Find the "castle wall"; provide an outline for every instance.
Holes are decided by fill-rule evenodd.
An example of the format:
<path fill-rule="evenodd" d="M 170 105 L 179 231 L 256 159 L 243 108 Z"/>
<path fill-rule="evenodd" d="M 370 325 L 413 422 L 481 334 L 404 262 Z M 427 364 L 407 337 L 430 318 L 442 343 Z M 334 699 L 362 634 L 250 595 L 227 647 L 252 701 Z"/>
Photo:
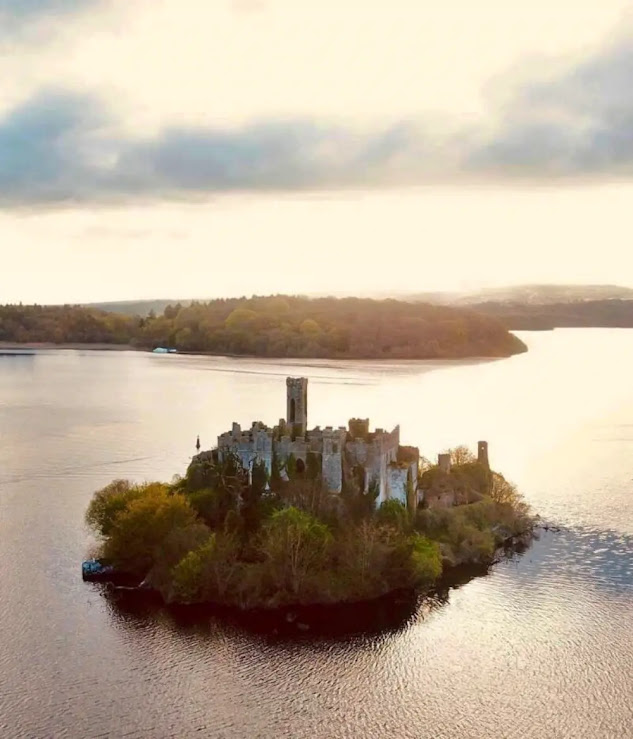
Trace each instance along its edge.
<path fill-rule="evenodd" d="M 400 429 L 397 425 L 390 433 L 380 429 L 370 433 L 368 419 L 351 419 L 348 430 L 344 427 L 307 430 L 307 378 L 287 378 L 287 421 L 282 421 L 274 430 L 255 422 L 249 430 L 242 430 L 239 424 L 234 423 L 230 432 L 218 436 L 218 455 L 220 459 L 231 453 L 239 458 L 244 468 L 250 471 L 256 459 L 264 462 L 268 474 L 272 472 L 273 456 L 283 465 L 292 454 L 297 463 L 300 459 L 307 469 L 314 459 L 311 455 L 320 455 L 323 483 L 329 492 L 341 492 L 344 479 L 349 479 L 354 473 L 354 468 L 361 467 L 364 473 L 365 493 L 373 484 L 378 486 L 378 505 L 390 498 L 396 498 L 406 504 L 408 475 L 411 471 L 413 482 L 417 485 L 417 459 L 411 460 L 411 450 L 399 460 Z M 281 476 L 288 477 L 283 470 Z"/>
<path fill-rule="evenodd" d="M 373 473 L 379 484 L 379 494 L 378 503 L 379 505 L 390 497 L 390 489 L 388 477 L 388 471 L 390 463 L 396 461 L 400 437 L 398 425 L 392 432 L 387 433 L 381 429 L 377 429 L 375 433 L 375 437 L 372 443 L 373 451 L 372 457 L 374 461 L 373 468 Z"/>
<path fill-rule="evenodd" d="M 295 460 L 301 460 L 307 468 L 307 456 L 309 451 L 320 451 L 313 448 L 313 444 L 302 439 L 293 441 L 289 436 L 282 436 L 281 439 L 274 444 L 274 452 L 282 466 L 292 454 Z M 282 469 L 282 475 L 283 479 L 288 479 L 286 472 Z"/>
<path fill-rule="evenodd" d="M 387 472 L 388 499 L 394 499 L 398 500 L 406 506 L 407 504 L 407 487 L 409 468 L 390 465 Z"/>
<path fill-rule="evenodd" d="M 388 433 L 380 429 L 369 435 L 369 440 L 357 439 L 347 440 L 347 430 L 343 427 L 322 429 L 317 428 L 307 432 L 305 437 L 293 440 L 288 434 L 274 440 L 274 431 L 256 423 L 247 431 L 243 431 L 238 423 L 234 423 L 231 431 L 218 437 L 218 452 L 221 459 L 230 453 L 235 454 L 240 460 L 243 467 L 250 471 L 255 460 L 263 462 L 269 475 L 272 471 L 273 455 L 277 456 L 282 465 L 292 455 L 296 461 L 300 460 L 308 468 L 308 455 L 312 453 L 321 455 L 322 475 L 325 487 L 331 492 L 341 493 L 346 466 L 350 471 L 356 466 L 362 467 L 365 472 L 365 493 L 374 484 L 378 485 L 378 505 L 393 496 L 406 504 L 406 487 L 408 467 L 396 464 L 399 442 L 399 427 Z M 282 470 L 282 476 L 287 479 L 287 474 Z"/>
<path fill-rule="evenodd" d="M 418 473 L 418 460 L 414 460 L 407 464 L 397 464 L 391 463 L 387 469 L 387 499 L 397 499 L 406 506 L 408 505 L 408 486 L 410 481 L 413 488 L 413 505 L 417 500 L 416 492 Z"/>
<path fill-rule="evenodd" d="M 351 466 L 360 465 L 364 467 L 368 464 L 369 448 L 368 443 L 362 440 L 352 440 L 346 442 L 345 447 L 346 456 Z"/>
<path fill-rule="evenodd" d="M 339 493 L 342 491 L 343 474 L 342 465 L 342 457 L 341 453 L 327 453 L 323 453 L 322 471 L 323 481 L 328 492 Z"/>
<path fill-rule="evenodd" d="M 251 473 L 253 464 L 256 459 L 264 463 L 269 475 L 272 469 L 273 445 L 273 430 L 261 428 L 255 423 L 249 431 L 242 431 L 239 424 L 234 423 L 231 431 L 218 436 L 218 451 L 220 459 L 224 459 L 229 454 L 235 454 L 240 460 L 243 467 Z"/>
<path fill-rule="evenodd" d="M 389 463 L 396 462 L 400 435 L 399 425 L 391 432 L 385 432 L 382 428 L 369 435 L 369 440 L 357 439 L 348 440 L 345 446 L 345 457 L 351 467 L 360 466 L 365 470 L 366 491 L 374 484 L 378 484 L 378 506 L 389 498 L 389 487 L 387 471 Z"/>
<path fill-rule="evenodd" d="M 345 441 L 347 433 L 345 428 L 340 428 L 336 430 L 329 428 L 322 433 L 322 475 L 325 486 L 329 492 L 341 493 L 343 480 L 343 453 Z"/>

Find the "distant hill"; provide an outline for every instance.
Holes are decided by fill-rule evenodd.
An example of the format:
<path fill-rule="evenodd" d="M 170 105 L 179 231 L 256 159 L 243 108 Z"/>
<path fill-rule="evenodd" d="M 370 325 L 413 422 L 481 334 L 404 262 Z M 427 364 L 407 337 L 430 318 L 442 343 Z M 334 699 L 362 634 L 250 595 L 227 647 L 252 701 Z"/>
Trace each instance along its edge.
<path fill-rule="evenodd" d="M 611 285 L 555 285 L 529 284 L 522 285 L 487 288 L 470 292 L 427 292 L 402 296 L 403 299 L 446 305 L 476 306 L 477 304 L 493 302 L 532 305 L 540 305 L 573 303 L 581 301 L 615 300 L 633 300 L 633 288 Z"/>
<path fill-rule="evenodd" d="M 444 305 L 468 308 L 498 318 L 508 330 L 545 330 L 560 327 L 633 327 L 633 288 L 614 285 L 546 285 L 535 284 L 483 289 L 470 293 L 421 293 L 409 298 L 413 300 L 422 300 Z"/>
<path fill-rule="evenodd" d="M 167 306 L 171 305 L 175 305 L 179 303 L 184 306 L 190 306 L 192 299 L 183 300 L 171 299 L 154 299 L 153 300 L 119 301 L 82 304 L 82 307 L 114 313 L 129 315 L 135 315 L 145 317 L 149 315 L 152 311 L 156 314 L 162 314 Z"/>
<path fill-rule="evenodd" d="M 523 285 L 483 289 L 470 292 L 445 292 L 439 291 L 397 295 L 384 293 L 368 296 L 376 300 L 393 299 L 414 302 L 422 302 L 437 305 L 475 307 L 479 304 L 494 302 L 534 305 L 542 305 L 593 300 L 628 299 L 633 300 L 633 288 L 611 285 L 556 285 L 529 284 Z M 209 299 L 174 299 L 158 298 L 145 300 L 84 303 L 83 307 L 115 313 L 145 317 L 152 312 L 160 316 L 169 305 L 188 307 L 194 302 L 214 302 Z M 314 299 L 332 297 L 325 294 L 315 294 L 307 297 Z M 347 297 L 340 295 L 333 299 Z"/>
<path fill-rule="evenodd" d="M 588 300 L 562 303 L 540 304 L 530 304 L 514 302 L 488 302 L 476 304 L 471 306 L 475 311 L 498 318 L 508 330 L 543 330 L 566 327 L 623 328 L 633 328 L 633 300 L 607 299 L 609 300 Z"/>

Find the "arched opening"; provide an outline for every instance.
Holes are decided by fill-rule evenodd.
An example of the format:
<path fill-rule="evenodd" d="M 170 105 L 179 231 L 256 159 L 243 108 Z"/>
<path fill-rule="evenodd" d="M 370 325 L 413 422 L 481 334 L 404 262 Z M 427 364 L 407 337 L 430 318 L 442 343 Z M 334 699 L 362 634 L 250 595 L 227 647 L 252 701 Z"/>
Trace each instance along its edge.
<path fill-rule="evenodd" d="M 306 466 L 303 460 L 301 459 L 297 459 L 296 464 L 296 472 L 298 476 L 302 476 L 304 475 L 306 470 Z"/>
<path fill-rule="evenodd" d="M 290 423 L 294 423 L 296 420 L 296 407 L 295 400 L 293 397 L 290 401 L 290 408 L 289 419 L 288 419 Z"/>

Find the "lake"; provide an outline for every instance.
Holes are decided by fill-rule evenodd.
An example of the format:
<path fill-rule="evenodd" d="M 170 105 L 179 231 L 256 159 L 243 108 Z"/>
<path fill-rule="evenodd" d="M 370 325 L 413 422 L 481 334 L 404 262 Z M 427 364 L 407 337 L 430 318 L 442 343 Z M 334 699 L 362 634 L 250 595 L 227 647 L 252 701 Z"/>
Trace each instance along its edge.
<path fill-rule="evenodd" d="M 116 352 L 52 350 L 21 357 L 0 357 L 0 735 L 3 739 L 63 737 L 285 737 L 319 739 L 378 737 L 453 739 L 560 737 L 599 739 L 633 737 L 633 330 L 574 329 L 520 334 L 530 352 L 505 360 L 458 362 L 273 361 Z M 220 619 L 188 622 L 159 607 L 125 607 L 97 585 L 81 582 L 80 565 L 93 541 L 82 520 L 92 492 L 115 478 L 167 480 L 187 467 L 198 433 L 205 449 L 234 421 L 276 423 L 285 413 L 285 377 L 309 376 L 309 424 L 344 425 L 350 417 L 370 417 L 373 428 L 400 425 L 402 443 L 417 445 L 428 458 L 451 446 L 489 440 L 491 464 L 518 485 L 539 515 L 562 528 L 559 533 L 546 533 L 522 556 L 495 566 L 490 573 L 449 591 L 448 597 L 425 600 L 400 628 L 333 639 L 286 639 L 253 633 Z"/>

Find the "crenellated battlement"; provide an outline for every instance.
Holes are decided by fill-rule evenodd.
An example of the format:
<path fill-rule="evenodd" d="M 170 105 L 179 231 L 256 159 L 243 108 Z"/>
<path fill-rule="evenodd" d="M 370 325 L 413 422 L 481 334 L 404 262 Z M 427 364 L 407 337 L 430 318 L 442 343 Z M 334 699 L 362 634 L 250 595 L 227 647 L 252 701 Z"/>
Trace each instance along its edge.
<path fill-rule="evenodd" d="M 263 461 L 270 475 L 274 456 L 282 466 L 292 457 L 300 470 L 308 467 L 308 456 L 312 455 L 311 461 L 319 460 L 324 487 L 331 492 L 341 492 L 345 479 L 352 479 L 351 470 L 362 468 L 366 488 L 373 484 L 378 484 L 380 501 L 393 496 L 402 499 L 401 484 L 396 491 L 389 483 L 402 477 L 402 469 L 394 470 L 398 457 L 400 429 L 396 427 L 390 433 L 380 428 L 372 432 L 369 428 L 369 419 L 351 418 L 346 426 L 307 429 L 307 378 L 290 378 L 286 379 L 287 414 L 285 419 L 281 419 L 276 427 L 270 428 L 261 422 L 254 422 L 249 429 L 243 429 L 239 423 L 234 422 L 231 429 L 218 437 L 218 455 L 236 454 L 245 468 L 250 470 L 255 460 Z"/>
<path fill-rule="evenodd" d="M 250 428 L 243 428 L 235 421 L 231 429 L 218 437 L 217 453 L 221 457 L 228 454 L 237 454 L 245 469 L 251 470 L 255 461 L 263 462 L 270 475 L 275 457 L 285 473 L 285 464 L 291 457 L 295 460 L 293 466 L 304 474 L 309 467 L 313 470 L 316 459 L 324 486 L 329 492 L 340 493 L 345 484 L 358 485 L 360 480 L 365 492 L 377 485 L 379 503 L 393 497 L 405 502 L 417 483 L 419 452 L 416 447 L 400 447 L 400 426 L 390 431 L 380 428 L 371 431 L 369 419 L 351 418 L 346 426 L 332 426 L 307 428 L 307 401 L 308 379 L 287 377 L 286 382 L 287 414 L 273 429 L 260 422 L 253 422 Z"/>
<path fill-rule="evenodd" d="M 282 467 L 282 477 L 287 474 L 285 465 L 292 458 L 294 468 L 304 475 L 318 467 L 324 488 L 331 493 L 340 493 L 345 485 L 360 487 L 362 493 L 375 486 L 378 492 L 378 503 L 395 498 L 406 504 L 415 505 L 418 494 L 424 495 L 429 505 L 453 505 L 458 498 L 442 489 L 441 494 L 417 489 L 420 455 L 418 447 L 400 446 L 400 426 L 390 431 L 380 428 L 370 431 L 369 419 L 350 418 L 347 427 L 343 426 L 307 429 L 307 398 L 308 378 L 290 378 L 286 379 L 287 397 L 287 417 L 272 428 L 260 421 L 253 422 L 250 427 L 243 429 L 237 421 L 232 424 L 231 430 L 219 435 L 217 449 L 199 454 L 198 458 L 216 457 L 220 459 L 229 454 L 237 455 L 245 469 L 251 471 L 255 462 L 262 462 L 270 476 L 275 458 Z M 440 482 L 452 479 L 450 454 L 440 454 L 438 460 Z M 487 441 L 479 441 L 477 459 L 480 464 L 489 469 Z"/>

